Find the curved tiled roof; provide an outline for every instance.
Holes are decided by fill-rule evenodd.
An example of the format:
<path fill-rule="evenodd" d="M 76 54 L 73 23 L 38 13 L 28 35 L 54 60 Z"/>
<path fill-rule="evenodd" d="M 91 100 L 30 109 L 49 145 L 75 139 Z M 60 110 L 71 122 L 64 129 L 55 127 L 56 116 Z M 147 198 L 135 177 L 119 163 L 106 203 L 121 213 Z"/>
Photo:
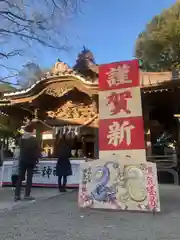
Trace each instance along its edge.
<path fill-rule="evenodd" d="M 48 83 L 56 82 L 60 82 L 69 78 L 71 78 L 77 82 L 78 82 L 83 85 L 84 85 L 85 88 L 89 89 L 98 88 L 98 84 L 97 82 L 93 82 L 88 80 L 83 76 L 77 72 L 67 66 L 65 63 L 61 62 L 57 62 L 51 72 L 47 72 L 43 78 L 42 78 L 34 84 L 27 88 L 26 89 L 18 90 L 10 92 L 4 92 L 1 100 L 7 100 L 13 97 L 21 98 L 22 97 L 30 94 L 37 88 L 41 85 L 50 82 Z M 44 88 L 46 87 L 45 85 Z"/>
<path fill-rule="evenodd" d="M 63 81 L 68 78 L 72 78 L 73 80 L 78 82 L 84 86 L 84 88 L 91 89 L 96 89 L 98 92 L 98 79 L 95 81 L 91 81 L 86 78 L 80 74 L 76 71 L 68 67 L 65 63 L 61 62 L 57 62 L 51 72 L 48 72 L 45 77 L 44 77 L 28 88 L 27 89 L 12 91 L 14 92 L 8 92 L 4 93 L 2 98 L 1 101 L 6 101 L 12 98 L 17 97 L 15 98 L 20 98 L 30 94 L 30 93 L 33 94 L 34 89 L 42 84 L 55 82 L 59 82 Z M 170 72 L 140 72 L 140 83 L 141 87 L 145 89 L 146 88 L 156 87 L 162 85 L 163 83 L 170 82 L 172 79 L 172 73 Z M 98 73 L 99 67 L 98 65 L 94 65 L 94 67 L 91 66 L 90 70 L 95 72 Z"/>
<path fill-rule="evenodd" d="M 140 72 L 140 85 L 143 87 L 147 87 L 156 86 L 161 84 L 165 82 L 168 82 L 172 80 L 172 73 L 170 72 Z"/>

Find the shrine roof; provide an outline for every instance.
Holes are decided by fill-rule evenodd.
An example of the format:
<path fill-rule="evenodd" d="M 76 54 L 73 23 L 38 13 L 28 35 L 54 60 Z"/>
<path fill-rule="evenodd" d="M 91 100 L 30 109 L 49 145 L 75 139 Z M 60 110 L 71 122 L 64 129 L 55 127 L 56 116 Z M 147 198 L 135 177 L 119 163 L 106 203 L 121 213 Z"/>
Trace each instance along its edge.
<path fill-rule="evenodd" d="M 2 97 L 0 100 L 0 105 L 4 104 L 5 105 L 11 104 L 11 100 L 17 100 L 22 103 L 30 101 L 42 94 L 47 90 L 48 86 L 54 84 L 58 85 L 58 88 L 68 84 L 71 85 L 71 90 L 73 87 L 88 93 L 90 92 L 94 94 L 98 94 L 98 79 L 99 65 L 95 64 L 88 65 L 88 70 L 96 74 L 92 78 L 84 75 L 78 71 L 72 68 L 68 67 L 68 65 L 63 62 L 57 62 L 54 66 L 51 71 L 46 73 L 44 77 L 28 88 L 20 90 L 17 90 L 10 92 L 9 91 L 2 93 Z M 172 72 L 144 72 L 140 71 L 140 84 L 144 92 L 153 91 L 153 89 L 160 88 L 166 85 L 166 83 L 170 84 L 172 81 Z M 67 92 L 65 90 L 64 94 Z M 13 102 L 16 103 L 17 101 Z"/>
<path fill-rule="evenodd" d="M 1 103 L 6 101 L 6 102 L 12 99 L 18 99 L 23 102 L 23 99 L 29 101 L 32 97 L 32 99 L 44 93 L 48 88 L 48 86 L 53 84 L 57 89 L 57 84 L 59 88 L 63 86 L 63 84 L 68 85 L 69 88 L 74 88 L 72 87 L 77 88 L 88 93 L 90 93 L 94 92 L 94 89 L 97 93 L 98 86 L 98 82 L 96 82 L 96 80 L 87 79 L 81 74 L 73 69 L 68 67 L 68 65 L 62 62 L 57 62 L 53 68 L 52 69 L 52 70 L 46 73 L 43 78 L 39 79 L 36 83 L 25 89 L 23 89 L 12 91 L 6 91 L 2 93 L 0 100 Z"/>

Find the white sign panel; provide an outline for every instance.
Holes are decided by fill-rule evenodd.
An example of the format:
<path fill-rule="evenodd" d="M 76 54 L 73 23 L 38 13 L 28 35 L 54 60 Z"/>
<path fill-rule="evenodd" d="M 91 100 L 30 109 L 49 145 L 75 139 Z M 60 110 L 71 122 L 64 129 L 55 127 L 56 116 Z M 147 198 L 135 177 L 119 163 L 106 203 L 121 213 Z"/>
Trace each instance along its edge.
<path fill-rule="evenodd" d="M 79 206 L 83 208 L 100 208 L 105 209 L 128 210 L 145 211 L 149 212 L 155 211 L 160 212 L 160 204 L 158 188 L 156 166 L 154 163 L 146 162 L 148 163 L 137 163 L 129 161 L 129 163 L 125 160 L 123 163 L 122 159 L 114 160 L 110 159 L 110 160 L 102 159 L 82 164 L 80 174 L 81 179 L 79 189 Z"/>
<path fill-rule="evenodd" d="M 57 185 L 58 179 L 57 181 L 56 170 L 56 161 L 40 161 L 40 162 L 36 167 L 34 171 L 33 182 L 33 186 L 43 186 L 52 187 Z M 67 185 L 70 187 L 77 187 L 79 184 L 80 164 L 83 160 L 73 160 L 71 161 L 72 169 L 72 176 L 69 176 Z M 11 183 L 12 168 L 13 162 L 11 161 L 4 161 L 4 166 L 0 168 L 0 172 L 1 180 L 3 185 L 10 185 Z"/>

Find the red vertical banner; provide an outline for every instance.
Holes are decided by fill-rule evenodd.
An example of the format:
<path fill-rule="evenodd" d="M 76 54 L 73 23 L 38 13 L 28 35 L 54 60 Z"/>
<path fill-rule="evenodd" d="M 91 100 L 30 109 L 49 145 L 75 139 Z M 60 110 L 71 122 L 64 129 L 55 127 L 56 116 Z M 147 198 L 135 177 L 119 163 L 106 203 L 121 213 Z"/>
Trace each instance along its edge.
<path fill-rule="evenodd" d="M 99 144 L 100 156 L 107 153 L 118 153 L 126 155 L 138 155 L 138 159 L 140 157 L 139 161 L 146 161 L 145 154 L 144 129 L 144 124 L 142 114 L 141 94 L 140 89 L 139 71 L 138 60 L 132 60 L 128 61 L 106 64 L 100 66 L 99 71 L 99 103 L 100 115 L 99 138 Z M 140 150 L 140 154 L 136 152 Z"/>
<path fill-rule="evenodd" d="M 139 74 L 139 70 L 138 61 L 136 60 L 132 60 L 130 61 L 118 62 L 114 63 L 106 64 L 100 66 L 99 69 L 99 90 L 102 91 L 108 90 L 117 89 L 140 86 Z"/>

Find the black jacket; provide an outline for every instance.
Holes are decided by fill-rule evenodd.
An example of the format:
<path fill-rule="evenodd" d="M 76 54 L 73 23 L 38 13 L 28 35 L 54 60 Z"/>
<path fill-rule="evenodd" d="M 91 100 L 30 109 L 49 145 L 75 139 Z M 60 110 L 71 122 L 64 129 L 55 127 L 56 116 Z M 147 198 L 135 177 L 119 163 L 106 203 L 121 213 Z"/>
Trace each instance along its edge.
<path fill-rule="evenodd" d="M 58 159 L 56 167 L 56 175 L 59 176 L 68 176 L 72 175 L 72 173 L 71 164 L 69 159 L 71 156 L 71 150 L 68 145 L 64 144 L 61 144 L 60 147 L 58 154 Z"/>
<path fill-rule="evenodd" d="M 39 159 L 40 155 L 40 148 L 37 139 L 33 136 L 27 134 L 27 135 L 22 137 L 20 144 L 20 164 L 27 165 L 33 167 L 35 166 Z"/>

